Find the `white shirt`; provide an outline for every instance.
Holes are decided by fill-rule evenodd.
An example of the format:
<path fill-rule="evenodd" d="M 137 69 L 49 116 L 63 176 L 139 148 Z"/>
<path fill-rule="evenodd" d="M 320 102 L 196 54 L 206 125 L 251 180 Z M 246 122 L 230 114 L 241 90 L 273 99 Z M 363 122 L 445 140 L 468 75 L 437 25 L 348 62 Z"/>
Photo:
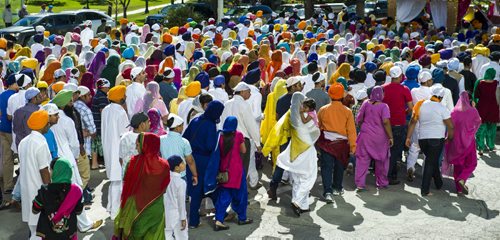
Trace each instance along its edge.
<path fill-rule="evenodd" d="M 483 78 L 484 74 L 484 72 L 482 76 L 481 74 L 481 70 L 482 66 L 490 62 L 490 59 L 482 55 L 478 54 L 476 57 L 472 58 L 472 66 L 471 71 L 476 75 L 477 79 L 479 79 Z"/>
<path fill-rule="evenodd" d="M 373 74 L 371 73 L 367 73 L 367 76 L 364 82 L 365 87 L 367 88 L 374 87 L 376 83 L 376 82 L 373 77 Z"/>
<path fill-rule="evenodd" d="M 143 98 L 146 92 L 146 90 L 143 83 L 134 82 L 126 88 L 126 102 L 127 110 L 129 118 L 133 118 L 132 117 L 136 112 L 136 105 L 139 100 Z"/>
<path fill-rule="evenodd" d="M 351 91 L 349 91 L 349 93 L 351 96 L 355 97 L 358 91 L 364 88 L 365 88 L 365 87 L 364 83 L 355 83 L 357 84 L 350 85 L 351 89 Z M 356 105 L 358 101 L 356 98 L 355 99 L 354 97 L 355 102 Z"/>
<path fill-rule="evenodd" d="M 447 110 L 445 106 L 437 102 L 427 100 L 420 106 L 420 115 L 418 120 L 419 124 L 418 128 L 419 132 L 419 139 L 439 139 L 445 137 L 446 127 L 443 121 L 450 118 L 450 111 Z"/>
<path fill-rule="evenodd" d="M 127 165 L 131 158 L 132 157 L 138 154 L 136 147 L 136 143 L 139 133 L 136 133 L 132 131 L 129 131 L 122 135 L 120 141 L 119 153 L 119 157 L 122 159 L 122 163 L 123 173 L 125 173 Z"/>
<path fill-rule="evenodd" d="M 32 133 L 25 137 L 19 144 L 20 174 L 19 182 L 21 188 L 22 208 L 22 221 L 28 223 L 28 225 L 37 225 L 39 214 L 32 214 L 32 201 L 36 196 L 43 183 L 40 173 L 41 169 L 48 168 L 51 160 L 52 159 L 48 145 L 43 135 L 36 131 L 32 131 Z"/>
<path fill-rule="evenodd" d="M 174 230 L 175 227 L 180 224 L 181 221 L 187 219 L 186 216 L 186 181 L 182 179 L 180 173 L 170 171 L 170 182 L 168 186 L 164 195 L 165 222 L 165 230 Z"/>
<path fill-rule="evenodd" d="M 27 103 L 25 98 L 25 94 L 26 90 L 19 90 L 19 91 L 11 96 L 8 100 L 7 110 L 7 115 L 13 116 L 15 111 L 22 107 Z"/>
<path fill-rule="evenodd" d="M 72 182 L 82 186 L 82 181 L 79 173 L 77 164 L 76 160 L 80 154 L 80 147 L 76 129 L 74 121 L 65 114 L 63 110 L 59 110 L 59 119 L 57 124 L 51 126 L 51 129 L 54 134 L 58 149 L 58 156 L 62 158 L 67 159 L 72 165 L 73 171 Z"/>
<path fill-rule="evenodd" d="M 101 133 L 103 149 L 103 155 L 105 163 L 107 176 L 110 181 L 122 181 L 122 168 L 119 161 L 120 155 L 120 144 L 121 136 L 128 131 L 129 120 L 126 113 L 125 109 L 117 103 L 111 103 L 102 110 Z"/>
<path fill-rule="evenodd" d="M 223 124 L 225 120 L 228 116 L 234 116 L 238 119 L 238 123 L 237 130 L 241 132 L 247 138 L 251 139 L 256 145 L 258 148 L 260 145 L 260 132 L 254 117 L 251 111 L 248 110 L 252 107 L 239 95 L 235 95 L 232 99 L 226 102 L 225 107 L 220 119 L 219 128 L 222 128 Z"/>
<path fill-rule="evenodd" d="M 208 92 L 209 94 L 213 96 L 214 100 L 217 100 L 223 103 L 223 104 L 227 102 L 229 99 L 227 92 L 223 89 L 218 87 L 219 88 L 210 89 Z"/>
<path fill-rule="evenodd" d="M 415 105 L 418 101 L 423 100 L 429 100 L 431 97 L 432 96 L 430 87 L 419 85 L 421 86 L 417 88 L 413 88 L 411 91 L 412 99 L 413 104 Z"/>
<path fill-rule="evenodd" d="M 454 104 L 451 92 L 448 88 L 444 88 L 441 83 L 436 83 L 432 85 L 437 85 L 443 87 L 445 94 L 441 102 L 441 104 L 447 108 L 450 112 L 453 110 L 454 106 Z"/>
<path fill-rule="evenodd" d="M 250 105 L 252 109 L 252 113 L 256 122 L 258 126 L 260 126 L 260 122 L 262 118 L 263 115 L 261 106 L 262 104 L 262 96 L 259 90 L 256 86 L 252 85 L 249 85 L 251 91 L 251 95 L 249 99 L 245 101 L 250 104 Z"/>

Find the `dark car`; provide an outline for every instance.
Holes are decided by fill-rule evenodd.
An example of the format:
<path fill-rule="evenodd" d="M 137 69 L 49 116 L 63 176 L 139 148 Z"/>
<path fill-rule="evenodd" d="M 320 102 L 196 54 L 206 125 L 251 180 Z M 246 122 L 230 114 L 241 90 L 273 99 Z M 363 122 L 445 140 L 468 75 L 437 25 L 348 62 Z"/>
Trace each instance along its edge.
<path fill-rule="evenodd" d="M 388 11 L 388 5 L 387 0 L 378 0 L 375 4 L 373 10 L 367 13 L 367 17 L 368 16 L 372 14 L 375 15 L 376 18 L 382 18 L 387 17 Z"/>
<path fill-rule="evenodd" d="M 31 36 L 35 35 L 35 27 L 41 25 L 48 31 L 53 34 L 63 35 L 73 30 L 77 26 L 82 22 L 77 20 L 77 16 L 73 13 L 57 13 L 55 14 L 43 14 L 29 15 L 19 20 L 10 27 L 6 28 L 0 29 L 0 36 L 18 43 L 24 45 L 26 45 Z"/>
<path fill-rule="evenodd" d="M 165 25 L 166 24 L 166 20 L 164 15 L 158 14 L 153 14 L 155 15 L 150 15 L 146 17 L 145 22 L 145 24 L 149 24 L 147 25 L 151 26 L 157 23 L 161 25 Z"/>
<path fill-rule="evenodd" d="M 200 14 L 204 19 L 213 18 L 217 19 L 216 11 L 212 8 L 210 4 L 204 3 L 188 3 L 184 4 L 172 4 L 165 7 L 160 10 L 158 14 L 165 16 L 166 16 L 169 10 L 177 8 L 181 6 L 189 6 L 196 13 Z"/>

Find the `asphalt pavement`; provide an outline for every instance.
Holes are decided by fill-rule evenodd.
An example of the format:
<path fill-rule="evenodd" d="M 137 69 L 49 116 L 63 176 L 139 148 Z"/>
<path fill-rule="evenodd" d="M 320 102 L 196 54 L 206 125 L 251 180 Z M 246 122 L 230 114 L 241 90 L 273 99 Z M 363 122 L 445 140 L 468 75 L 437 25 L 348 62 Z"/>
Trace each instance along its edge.
<path fill-rule="evenodd" d="M 291 196 L 291 185 L 282 185 L 278 190 L 278 201 L 269 201 L 266 192 L 271 175 L 271 168 L 269 164 L 265 164 L 261 180 L 263 187 L 257 190 L 249 190 L 248 216 L 254 220 L 253 224 L 240 226 L 234 221 L 226 222 L 230 227 L 229 231 L 213 232 L 213 216 L 203 217 L 200 228 L 189 230 L 190 239 L 208 240 L 213 239 L 263 239 L 267 240 L 290 239 L 453 239 L 500 239 L 500 187 L 500 151 L 485 154 L 479 161 L 473 176 L 468 183 L 470 194 L 466 196 L 457 196 L 452 178 L 445 178 L 442 190 L 430 189 L 435 195 L 428 197 L 420 197 L 421 168 L 417 168 L 417 179 L 409 184 L 401 173 L 402 184 L 379 190 L 375 186 L 374 176 L 370 175 L 367 179 L 368 191 L 359 193 L 355 191 L 353 176 L 344 176 L 345 195 L 334 197 L 334 204 L 326 204 L 321 197 L 322 189 L 320 173 L 310 196 L 311 212 L 302 214 L 300 218 L 296 217 L 290 208 Z M 111 239 L 114 225 L 106 211 L 108 182 L 104 170 L 92 172 L 90 184 L 95 187 L 95 201 L 88 213 L 93 220 L 106 219 L 104 225 L 95 231 L 79 235 L 79 239 Z M 13 210 L 0 211 L 0 239 L 27 239 L 29 231 L 26 224 L 21 222 L 21 212 Z"/>

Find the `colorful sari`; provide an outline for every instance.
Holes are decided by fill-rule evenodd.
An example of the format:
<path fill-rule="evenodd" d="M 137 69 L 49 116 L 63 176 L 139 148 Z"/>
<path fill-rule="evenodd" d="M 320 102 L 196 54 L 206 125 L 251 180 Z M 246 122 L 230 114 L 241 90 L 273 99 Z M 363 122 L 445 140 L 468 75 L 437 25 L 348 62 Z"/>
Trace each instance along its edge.
<path fill-rule="evenodd" d="M 121 197 L 121 202 L 120 211 L 115 220 L 115 229 L 113 239 L 165 239 L 164 233 L 165 221 L 164 214 L 163 195 L 170 181 L 170 169 L 167 161 L 159 156 L 160 138 L 156 135 L 152 133 L 141 133 L 138 138 L 140 146 L 139 154 L 131 158 L 130 162 L 128 163 L 123 181 L 123 189 Z"/>

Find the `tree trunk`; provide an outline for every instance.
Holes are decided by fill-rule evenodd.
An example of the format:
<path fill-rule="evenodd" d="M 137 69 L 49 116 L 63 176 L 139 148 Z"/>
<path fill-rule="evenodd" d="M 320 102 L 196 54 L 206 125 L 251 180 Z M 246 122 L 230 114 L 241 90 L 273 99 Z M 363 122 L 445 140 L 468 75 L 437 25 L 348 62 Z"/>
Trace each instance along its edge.
<path fill-rule="evenodd" d="M 149 0 L 145 0 L 145 14 L 148 14 L 149 12 L 148 6 L 149 4 Z"/>
<path fill-rule="evenodd" d="M 365 6 L 365 1 L 363 0 L 357 0 L 356 3 L 356 15 L 361 18 L 364 18 L 365 16 L 365 10 L 364 12 Z"/>
<path fill-rule="evenodd" d="M 305 18 L 308 19 L 312 17 L 314 13 L 314 0 L 304 0 L 304 6 L 305 14 Z"/>
<path fill-rule="evenodd" d="M 175 1 L 176 0 L 171 0 L 171 5 L 173 5 Z"/>
<path fill-rule="evenodd" d="M 122 3 L 123 13 L 123 18 L 127 18 L 127 7 L 125 3 Z"/>

